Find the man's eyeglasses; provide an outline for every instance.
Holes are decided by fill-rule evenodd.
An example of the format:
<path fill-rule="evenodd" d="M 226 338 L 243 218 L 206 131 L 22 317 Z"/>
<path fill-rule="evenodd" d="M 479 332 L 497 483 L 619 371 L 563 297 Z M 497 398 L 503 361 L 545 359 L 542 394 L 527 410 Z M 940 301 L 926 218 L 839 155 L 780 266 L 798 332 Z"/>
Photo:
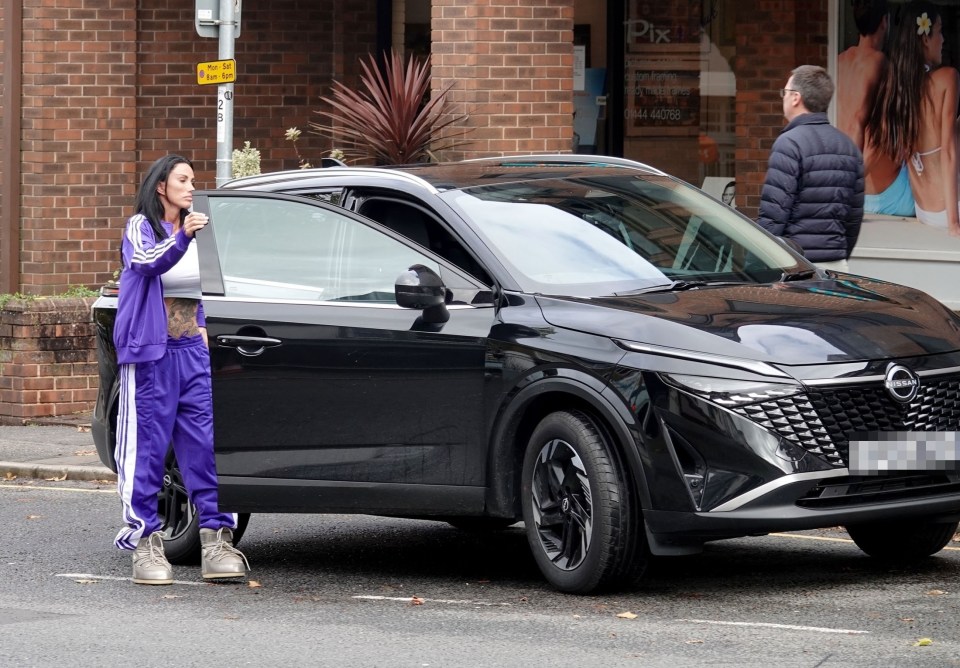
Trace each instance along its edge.
<path fill-rule="evenodd" d="M 795 92 L 799 93 L 800 92 L 794 89 L 782 88 L 780 89 L 779 90 L 779 94 L 781 98 L 784 98 L 787 92 Z"/>

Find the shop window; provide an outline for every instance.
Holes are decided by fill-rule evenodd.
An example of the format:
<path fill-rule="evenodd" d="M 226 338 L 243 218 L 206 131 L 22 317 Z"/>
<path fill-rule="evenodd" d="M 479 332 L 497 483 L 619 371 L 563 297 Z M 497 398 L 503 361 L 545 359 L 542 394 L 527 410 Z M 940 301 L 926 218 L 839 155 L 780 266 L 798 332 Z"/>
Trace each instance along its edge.
<path fill-rule="evenodd" d="M 667 3 L 639 0 L 628 0 L 624 5 L 625 15 L 623 137 L 624 156 L 650 164 L 706 189 L 719 199 L 726 193 L 729 199 L 735 171 L 736 122 L 735 111 L 736 82 L 732 67 L 735 51 L 733 0 L 704 0 L 686 3 Z"/>

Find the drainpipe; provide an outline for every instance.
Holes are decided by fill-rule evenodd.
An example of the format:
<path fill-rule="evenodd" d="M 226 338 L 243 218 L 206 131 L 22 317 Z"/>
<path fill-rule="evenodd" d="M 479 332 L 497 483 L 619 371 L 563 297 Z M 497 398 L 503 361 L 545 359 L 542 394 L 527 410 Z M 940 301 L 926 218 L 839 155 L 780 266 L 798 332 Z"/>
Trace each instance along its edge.
<path fill-rule="evenodd" d="M 20 271 L 21 166 L 22 62 L 22 0 L 3 0 L 3 13 L 5 28 L 3 62 L 3 79 L 5 94 L 3 105 L 3 129 L 0 138 L 0 173 L 4 181 L 0 184 L 2 189 L 4 205 L 0 215 L 0 293 L 14 293 L 19 291 Z"/>

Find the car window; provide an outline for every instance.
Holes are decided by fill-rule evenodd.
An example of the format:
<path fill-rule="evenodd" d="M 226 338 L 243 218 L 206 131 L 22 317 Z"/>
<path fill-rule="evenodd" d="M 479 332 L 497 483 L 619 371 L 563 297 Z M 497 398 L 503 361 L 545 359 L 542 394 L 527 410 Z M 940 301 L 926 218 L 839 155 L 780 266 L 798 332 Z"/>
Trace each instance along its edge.
<path fill-rule="evenodd" d="M 437 263 L 414 249 L 378 230 L 333 210 L 309 204 L 276 199 L 236 197 L 211 197 L 210 211 L 226 296 L 249 298 L 394 303 L 394 281 L 413 264 L 422 264 L 440 273 Z"/>
<path fill-rule="evenodd" d="M 490 277 L 480 264 L 467 252 L 462 243 L 431 214 L 419 207 L 392 198 L 376 197 L 366 197 L 358 207 L 357 212 L 378 222 L 430 250 L 488 286 L 493 284 Z"/>
<path fill-rule="evenodd" d="M 734 282 L 765 282 L 778 280 L 786 268 L 796 266 L 798 261 L 784 247 L 738 213 L 689 186 L 663 177 L 597 177 L 530 181 L 469 188 L 442 195 L 471 222 L 528 291 L 589 296 L 624 292 L 681 281 Z"/>

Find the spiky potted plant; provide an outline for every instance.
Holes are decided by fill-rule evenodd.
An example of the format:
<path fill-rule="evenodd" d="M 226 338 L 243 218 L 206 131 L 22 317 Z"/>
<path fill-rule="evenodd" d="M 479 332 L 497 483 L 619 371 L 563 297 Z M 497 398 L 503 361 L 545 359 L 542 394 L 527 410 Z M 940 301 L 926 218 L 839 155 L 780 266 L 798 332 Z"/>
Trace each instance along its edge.
<path fill-rule="evenodd" d="M 468 143 L 460 138 L 470 129 L 454 126 L 467 116 L 449 113 L 446 96 L 453 82 L 434 96 L 429 96 L 431 81 L 429 63 L 411 57 L 405 61 L 397 51 L 389 51 L 381 68 L 372 54 L 360 61 L 362 72 L 359 88 L 355 90 L 338 81 L 334 81 L 332 95 L 320 98 L 332 109 L 315 112 L 327 119 L 327 123 L 311 122 L 311 130 L 334 141 L 349 159 L 369 159 L 381 164 L 405 164 L 436 159 L 434 152 L 456 147 Z"/>

